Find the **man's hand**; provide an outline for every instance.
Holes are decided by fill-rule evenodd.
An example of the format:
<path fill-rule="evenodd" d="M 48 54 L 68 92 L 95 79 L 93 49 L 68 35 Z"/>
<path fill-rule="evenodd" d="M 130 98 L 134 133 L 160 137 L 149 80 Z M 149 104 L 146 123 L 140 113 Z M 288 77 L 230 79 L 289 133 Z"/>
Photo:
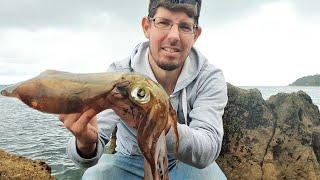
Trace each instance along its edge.
<path fill-rule="evenodd" d="M 102 98 L 96 101 L 95 108 L 88 109 L 82 113 L 68 114 L 61 114 L 59 117 L 60 121 L 63 122 L 64 126 L 74 135 L 77 141 L 76 142 L 77 149 L 80 156 L 86 158 L 91 158 L 96 155 L 96 151 L 98 139 L 98 131 L 96 114 L 103 110 L 112 108 L 117 115 L 130 127 L 137 129 L 143 117 L 137 108 L 133 108 L 123 101 L 119 101 L 111 102 L 115 99 L 107 99 L 109 98 L 103 99 Z"/>
<path fill-rule="evenodd" d="M 97 143 L 98 141 L 98 132 L 96 116 L 97 112 L 93 109 L 89 109 L 82 113 L 68 114 L 63 114 L 59 116 L 60 121 L 63 122 L 64 126 L 75 136 L 77 141 L 76 142 L 78 152 L 82 157 L 87 158 L 91 158 L 95 156 Z"/>

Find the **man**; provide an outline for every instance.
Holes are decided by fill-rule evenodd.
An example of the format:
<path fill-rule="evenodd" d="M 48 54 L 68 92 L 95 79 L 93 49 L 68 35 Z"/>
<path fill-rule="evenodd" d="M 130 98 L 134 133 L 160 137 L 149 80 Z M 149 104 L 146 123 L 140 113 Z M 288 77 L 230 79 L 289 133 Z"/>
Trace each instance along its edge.
<path fill-rule="evenodd" d="M 226 84 L 222 72 L 209 63 L 203 55 L 197 50 L 193 46 L 201 33 L 201 29 L 198 25 L 201 4 L 201 0 L 150 0 L 148 17 L 142 18 L 142 26 L 144 34 L 148 41 L 140 44 L 136 47 L 130 57 L 122 61 L 113 63 L 108 70 L 111 71 L 138 72 L 146 75 L 161 84 L 170 96 L 170 100 L 178 115 L 179 149 L 175 155 L 175 137 L 171 128 L 166 136 L 169 158 L 169 179 L 227 179 L 214 161 L 218 157 L 221 147 L 223 134 L 222 117 L 224 108 L 227 102 Z M 81 114 L 60 115 L 60 119 L 64 124 L 74 135 L 67 146 L 68 153 L 72 160 L 83 167 L 91 167 L 85 173 L 82 179 L 143 179 L 143 159 L 136 140 L 136 127 L 139 122 L 133 118 L 124 117 L 116 110 L 106 110 L 96 116 L 95 110 L 89 110 Z M 116 154 L 104 154 L 104 148 L 115 126 L 118 128 Z"/>

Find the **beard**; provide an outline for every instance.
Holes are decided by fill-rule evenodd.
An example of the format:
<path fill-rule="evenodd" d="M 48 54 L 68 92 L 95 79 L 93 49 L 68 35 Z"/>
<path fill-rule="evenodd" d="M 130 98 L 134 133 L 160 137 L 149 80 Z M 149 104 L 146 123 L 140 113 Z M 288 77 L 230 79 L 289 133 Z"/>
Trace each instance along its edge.
<path fill-rule="evenodd" d="M 158 66 L 159 67 L 164 70 L 167 71 L 172 71 L 177 69 L 178 67 L 179 69 L 179 64 L 177 63 L 162 63 L 158 61 L 156 61 L 156 63 Z"/>

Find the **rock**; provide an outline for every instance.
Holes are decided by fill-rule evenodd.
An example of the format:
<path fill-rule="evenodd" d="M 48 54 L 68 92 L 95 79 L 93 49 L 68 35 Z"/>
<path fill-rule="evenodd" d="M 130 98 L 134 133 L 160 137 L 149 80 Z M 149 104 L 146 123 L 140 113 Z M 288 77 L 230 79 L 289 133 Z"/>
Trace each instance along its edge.
<path fill-rule="evenodd" d="M 51 168 L 45 163 L 41 161 L 36 161 L 28 159 L 24 157 L 19 156 L 10 154 L 0 149 L 0 180 L 16 179 L 23 180 L 31 179 L 36 180 L 51 180 L 55 179 L 51 174 Z"/>
<path fill-rule="evenodd" d="M 244 90 L 228 84 L 228 94 L 229 100 L 223 117 L 225 133 L 222 150 L 217 161 L 218 163 L 229 179 L 320 179 L 320 131 L 318 127 L 320 126 L 320 115 L 318 107 L 313 104 L 311 98 L 305 93 L 301 91 L 289 94 L 281 93 L 273 96 L 267 101 L 263 100 L 261 93 L 257 89 L 249 90 Z"/>

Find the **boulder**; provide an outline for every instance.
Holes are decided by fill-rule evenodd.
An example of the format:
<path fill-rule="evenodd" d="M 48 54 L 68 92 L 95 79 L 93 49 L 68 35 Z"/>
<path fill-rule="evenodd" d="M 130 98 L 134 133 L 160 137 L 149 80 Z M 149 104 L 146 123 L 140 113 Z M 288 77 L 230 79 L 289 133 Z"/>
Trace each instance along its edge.
<path fill-rule="evenodd" d="M 37 161 L 28 159 L 24 157 L 11 154 L 8 153 L 0 149 L 0 179 L 3 180 L 16 179 L 23 180 L 27 180 L 31 179 L 36 180 L 51 180 L 55 179 L 51 174 L 51 168 L 45 163 L 41 161 Z"/>
<path fill-rule="evenodd" d="M 320 114 L 317 106 L 313 104 L 311 98 L 305 93 L 301 91 L 289 94 L 282 93 L 272 96 L 266 102 L 262 97 L 261 93 L 257 89 L 245 90 L 228 84 L 228 96 L 229 100 L 223 117 L 225 134 L 223 142 L 223 146 L 217 162 L 225 173 L 229 179 L 320 179 L 320 132 L 319 128 L 320 124 Z"/>

